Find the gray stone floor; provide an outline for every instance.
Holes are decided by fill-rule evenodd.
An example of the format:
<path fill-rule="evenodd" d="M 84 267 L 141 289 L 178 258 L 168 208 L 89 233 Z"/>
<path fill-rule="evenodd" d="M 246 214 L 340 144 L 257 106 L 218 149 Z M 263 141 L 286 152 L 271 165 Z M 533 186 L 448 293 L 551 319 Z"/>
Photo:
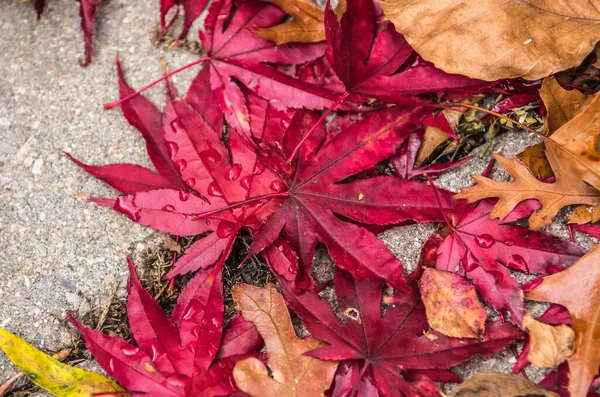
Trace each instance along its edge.
<path fill-rule="evenodd" d="M 158 18 L 158 1 L 109 0 L 102 3 L 97 16 L 98 24 L 94 39 L 95 51 L 93 63 L 86 69 L 78 67 L 77 60 L 82 54 L 83 43 L 79 27 L 78 4 L 72 0 L 50 0 L 41 21 L 36 24 L 32 4 L 0 0 L 0 210 L 0 325 L 44 349 L 56 349 L 70 343 L 63 316 L 67 310 L 84 313 L 92 306 L 105 304 L 115 283 L 126 279 L 125 251 L 138 252 L 159 241 L 158 235 L 109 210 L 85 202 L 77 198 L 77 193 L 100 196 L 112 196 L 115 192 L 78 169 L 65 158 L 63 150 L 86 162 L 96 164 L 126 161 L 148 165 L 143 143 L 135 130 L 126 123 L 119 110 L 104 111 L 102 105 L 117 98 L 114 56 L 119 51 L 130 83 L 138 87 L 156 78 L 162 71 L 157 57 L 165 56 L 173 68 L 194 60 L 195 56 L 180 52 L 167 53 L 152 46 L 151 37 Z M 435 228 L 431 225 L 417 225 L 388 231 L 381 236 L 408 268 L 414 268 L 422 244 Z M 488 162 L 487 158 L 473 160 L 467 165 L 442 177 L 437 185 L 456 191 L 471 183 L 470 174 L 482 172 Z M 522 133 L 496 139 L 492 149 L 507 156 L 516 153 L 535 140 Z M 484 370 L 509 370 L 512 355 L 505 354 L 474 362 L 461 370 L 467 375 Z M 0 353 L 0 384 L 16 371 L 4 356 Z M 194 70 L 177 75 L 176 83 L 183 92 Z M 158 104 L 162 103 L 163 91 L 157 86 L 147 95 Z M 553 230 L 565 235 L 564 227 L 557 226 Z"/>

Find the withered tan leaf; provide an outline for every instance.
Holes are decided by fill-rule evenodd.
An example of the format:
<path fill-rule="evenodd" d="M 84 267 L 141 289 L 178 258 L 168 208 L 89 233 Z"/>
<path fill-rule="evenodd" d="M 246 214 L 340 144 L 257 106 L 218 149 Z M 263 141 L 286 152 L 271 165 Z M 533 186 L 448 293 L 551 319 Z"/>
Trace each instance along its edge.
<path fill-rule="evenodd" d="M 554 326 L 542 323 L 534 319 L 529 312 L 524 318 L 523 323 L 523 327 L 529 332 L 530 350 L 528 354 L 528 359 L 531 363 L 539 368 L 556 368 L 560 364 L 568 359 L 573 353 L 573 345 L 575 338 L 575 334 L 572 328 L 566 325 L 562 325 Z"/>
<path fill-rule="evenodd" d="M 437 147 L 450 138 L 448 134 L 442 130 L 438 128 L 430 126 L 425 126 L 424 135 L 415 160 L 415 166 L 418 167 L 426 160 Z M 450 127 L 455 130 L 465 108 L 460 108 L 456 109 L 447 109 L 442 111 Z M 467 100 L 466 102 L 470 103 L 474 101 Z"/>
<path fill-rule="evenodd" d="M 575 208 L 572 213 L 568 221 L 569 224 L 578 224 L 580 225 L 588 223 L 597 223 L 600 219 L 600 204 L 597 204 L 592 207 L 585 205 L 580 205 Z"/>
<path fill-rule="evenodd" d="M 419 283 L 421 295 L 426 311 L 427 319 L 431 328 L 447 336 L 461 338 L 481 338 L 485 331 L 486 310 L 480 303 L 474 286 L 458 274 L 431 268 L 426 268 Z"/>
<path fill-rule="evenodd" d="M 525 396 L 548 397 L 559 397 L 558 394 L 548 391 L 536 385 L 529 380 L 519 375 L 499 373 L 495 372 L 484 372 L 473 377 L 462 383 L 453 393 L 453 397 L 521 397 Z"/>
<path fill-rule="evenodd" d="M 378 0 L 385 14 L 419 54 L 442 70 L 484 80 L 520 77 L 531 80 L 535 80 L 565 69 L 579 65 L 600 39 L 600 4 L 591 0 L 481 0 L 477 1 L 455 0 Z"/>
<path fill-rule="evenodd" d="M 568 389 L 572 397 L 586 397 L 589 386 L 597 372 L 600 365 L 600 313 L 600 245 L 597 245 L 594 249 L 578 260 L 575 264 L 559 273 L 545 277 L 539 286 L 526 294 L 526 298 L 532 300 L 556 303 L 566 307 L 571 315 L 576 336 L 574 353 L 568 360 L 570 372 L 570 379 Z"/>
<path fill-rule="evenodd" d="M 537 199 L 543 207 L 531 215 L 529 220 L 530 227 L 535 230 L 552 223 L 552 219 L 561 208 L 574 204 L 584 204 L 591 205 L 600 202 L 600 192 L 572 176 L 569 169 L 564 167 L 563 163 L 558 161 L 554 150 L 547 150 L 547 157 L 556 174 L 556 183 L 544 183 L 537 180 L 522 163 L 518 163 L 515 159 L 510 160 L 496 154 L 492 155 L 499 163 L 515 180 L 510 182 L 500 182 L 478 175 L 471 176 L 478 183 L 474 186 L 463 188 L 454 198 L 463 198 L 471 202 L 493 197 L 500 198 L 490 213 L 490 217 L 504 219 L 520 202 L 530 199 Z"/>
<path fill-rule="evenodd" d="M 292 17 L 292 19 L 281 24 L 269 28 L 256 30 L 255 33 L 263 38 L 271 40 L 279 45 L 291 42 L 317 42 L 325 40 L 324 17 L 324 12 L 312 0 L 265 0 L 278 6 L 284 11 Z M 340 15 L 344 13 L 346 4 L 345 0 L 341 0 L 336 9 L 336 14 Z"/>
<path fill-rule="evenodd" d="M 272 374 L 271 378 L 264 363 L 256 358 L 248 358 L 236 363 L 233 373 L 236 383 L 241 390 L 255 397 L 312 397 L 321 396 L 330 386 L 338 364 L 336 361 L 324 361 L 305 355 L 305 353 L 323 346 L 323 342 L 311 337 L 300 339 L 296 336 L 284 299 L 271 284 L 263 288 L 237 283 L 232 290 L 233 297 L 244 318 L 254 324 L 265 341 L 268 357 L 268 366 Z"/>

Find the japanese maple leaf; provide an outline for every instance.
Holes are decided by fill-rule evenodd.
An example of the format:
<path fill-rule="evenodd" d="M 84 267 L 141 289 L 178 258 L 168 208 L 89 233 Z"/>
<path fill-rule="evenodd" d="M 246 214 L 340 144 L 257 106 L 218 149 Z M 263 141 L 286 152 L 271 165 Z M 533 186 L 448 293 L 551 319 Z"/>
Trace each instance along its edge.
<path fill-rule="evenodd" d="M 544 232 L 538 232 L 511 223 L 526 216 L 538 207 L 535 202 L 529 201 L 518 207 L 504 220 L 490 219 L 489 214 L 497 203 L 492 198 L 471 206 L 464 201 L 459 203 L 441 236 L 445 240 L 440 244 L 435 265 L 438 269 L 460 273 L 473 282 L 484 301 L 497 310 L 510 312 L 513 323 L 520 325 L 524 314 L 522 292 L 517 280 L 509 273 L 508 269 L 528 274 L 540 274 L 545 272 L 545 268 L 550 265 L 568 266 L 584 254 L 585 250 L 573 243 Z"/>
<path fill-rule="evenodd" d="M 429 332 L 425 310 L 415 286 L 420 269 L 409 277 L 410 293 L 382 296 L 382 285 L 380 281 L 357 280 L 344 271 L 336 268 L 334 280 L 335 292 L 344 321 L 340 320 L 328 301 L 308 290 L 299 292 L 294 288 L 293 277 L 298 265 L 294 254 L 284 240 L 265 251 L 265 258 L 276 274 L 287 302 L 313 336 L 329 344 L 308 354 L 324 360 L 342 360 L 341 370 L 349 373 L 336 379 L 336 384 L 341 381 L 346 392 L 335 395 L 351 396 L 358 390 L 360 395 L 374 385 L 382 396 L 439 396 L 439 390 L 433 381 L 461 381 L 458 377 L 447 370 L 477 354 L 488 355 L 501 350 L 524 335 L 519 329 L 508 323 L 496 322 L 489 324 L 482 339 L 449 338 L 434 331 Z M 384 315 L 381 308 L 382 303 L 387 303 Z M 355 370 L 348 371 L 348 366 L 353 366 Z"/>
<path fill-rule="evenodd" d="M 165 397 L 174 396 L 219 396 L 237 392 L 232 376 L 233 367 L 238 360 L 248 357 L 261 348 L 262 342 L 255 328 L 239 319 L 229 325 L 229 331 L 222 335 L 223 313 L 224 308 L 222 290 L 221 267 L 216 267 L 199 272 L 183 290 L 174 309 L 172 317 L 168 317 L 152 297 L 141 285 L 136 275 L 131 258 L 128 257 L 130 276 L 128 283 L 128 294 L 127 311 L 130 327 L 135 343 L 129 343 L 118 337 L 106 335 L 99 331 L 87 328 L 69 316 L 84 338 L 87 347 L 102 368 L 132 394 L 143 393 L 147 396 Z"/>
<path fill-rule="evenodd" d="M 206 6 L 207 0 L 160 0 L 160 20 L 163 33 L 165 33 L 178 17 L 179 8 L 177 9 L 177 13 L 168 24 L 166 20 L 166 16 L 170 9 L 176 6 L 181 6 L 183 9 L 184 17 L 183 24 L 179 38 L 180 40 L 186 37 L 193 23 L 200 15 Z"/>

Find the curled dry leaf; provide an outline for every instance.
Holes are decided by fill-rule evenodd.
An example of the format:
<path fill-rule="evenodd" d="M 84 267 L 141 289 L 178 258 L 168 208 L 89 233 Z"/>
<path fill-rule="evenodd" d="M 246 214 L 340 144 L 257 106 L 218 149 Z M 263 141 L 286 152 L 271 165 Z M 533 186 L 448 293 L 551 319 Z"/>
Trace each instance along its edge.
<path fill-rule="evenodd" d="M 0 328 L 0 347 L 18 368 L 22 371 L 38 386 L 57 396 L 68 397 L 90 397 L 102 393 L 118 396 L 123 389 L 113 381 L 97 373 L 69 366 L 47 355 L 13 334 Z"/>
<path fill-rule="evenodd" d="M 592 52 L 596 43 L 600 40 L 600 10 L 598 4 L 588 0 L 555 0 L 551 2 L 539 0 L 492 0 L 470 1 L 442 0 L 378 0 L 386 15 L 419 54 L 442 70 L 488 81 L 504 78 L 522 77 L 529 80 L 535 80 L 568 68 L 578 66 L 588 54 Z"/>
<path fill-rule="evenodd" d="M 546 390 L 536 385 L 527 379 L 519 375 L 499 373 L 495 372 L 485 372 L 475 376 L 461 384 L 455 391 L 453 397 L 520 397 L 525 396 L 548 397 L 558 397 L 558 394 Z"/>
<path fill-rule="evenodd" d="M 264 363 L 257 358 L 250 358 L 237 362 L 233 371 L 234 378 L 240 390 L 256 397 L 306 397 L 321 396 L 329 387 L 338 366 L 338 361 L 322 361 L 304 354 L 326 345 L 322 342 L 312 337 L 300 339 L 296 336 L 284 299 L 272 284 L 262 288 L 237 283 L 232 290 L 233 297 L 244 318 L 254 324 L 265 341 L 268 357 L 268 364 L 272 377 Z"/>
<path fill-rule="evenodd" d="M 568 325 L 560 325 L 554 326 L 542 323 L 534 319 L 531 314 L 527 314 L 523 321 L 524 328 L 529 332 L 530 342 L 530 350 L 528 355 L 528 359 L 531 363 L 539 368 L 555 368 L 560 364 L 568 359 L 573 353 L 573 343 L 575 339 L 575 333 Z"/>
<path fill-rule="evenodd" d="M 585 397 L 592 380 L 597 373 L 600 365 L 600 340 L 597 336 L 600 332 L 600 268 L 598 264 L 600 260 L 600 245 L 596 247 L 569 268 L 559 273 L 545 277 L 540 285 L 526 295 L 526 299 L 556 303 L 566 307 L 571 315 L 576 336 L 575 351 L 568 361 L 570 373 L 569 391 L 572 397 Z"/>
<path fill-rule="evenodd" d="M 428 323 L 435 330 L 447 336 L 462 338 L 481 338 L 485 331 L 486 310 L 481 304 L 478 299 L 475 287 L 458 274 L 427 267 L 424 271 L 419 284 L 421 297 L 425 306 Z"/>

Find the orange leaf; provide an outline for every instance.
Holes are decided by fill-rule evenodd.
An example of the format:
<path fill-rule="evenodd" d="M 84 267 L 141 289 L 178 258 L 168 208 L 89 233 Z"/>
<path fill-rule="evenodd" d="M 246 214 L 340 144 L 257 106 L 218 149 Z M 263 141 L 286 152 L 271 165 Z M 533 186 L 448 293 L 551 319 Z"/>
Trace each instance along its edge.
<path fill-rule="evenodd" d="M 526 299 L 556 303 L 565 306 L 571 315 L 576 336 L 574 353 L 568 360 L 570 374 L 569 391 L 572 397 L 586 397 L 591 381 L 598 372 L 600 364 L 600 307 L 600 244 L 570 267 L 559 273 L 545 277 L 540 285 L 526 295 Z"/>
<path fill-rule="evenodd" d="M 422 299 L 425 306 L 428 323 L 435 330 L 447 336 L 461 338 L 481 338 L 485 331 L 486 310 L 479 301 L 474 286 L 458 274 L 431 268 L 424 269 L 419 285 Z"/>
<path fill-rule="evenodd" d="M 311 337 L 300 339 L 296 336 L 284 299 L 271 284 L 263 288 L 238 283 L 232 290 L 233 298 L 247 321 L 254 323 L 265 342 L 268 355 L 268 364 L 272 377 L 263 362 L 255 358 L 246 359 L 236 363 L 233 373 L 236 383 L 241 390 L 255 397 L 312 397 L 320 396 L 329 388 L 338 365 L 338 361 L 323 361 L 304 354 L 325 345 L 323 342 Z"/>

